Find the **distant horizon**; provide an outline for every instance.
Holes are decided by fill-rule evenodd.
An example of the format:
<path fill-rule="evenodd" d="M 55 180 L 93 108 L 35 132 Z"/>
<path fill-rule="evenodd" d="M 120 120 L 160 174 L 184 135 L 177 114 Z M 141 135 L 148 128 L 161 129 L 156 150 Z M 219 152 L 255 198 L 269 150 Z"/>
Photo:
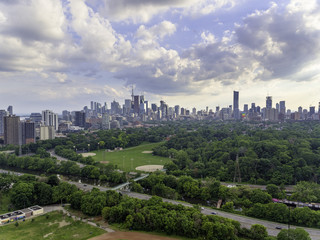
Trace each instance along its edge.
<path fill-rule="evenodd" d="M 147 100 L 158 104 L 161 99 L 171 106 L 178 105 L 191 109 L 195 107 L 199 109 L 225 107 L 232 104 L 232 90 L 240 91 L 239 107 L 253 102 L 261 106 L 265 106 L 265 98 L 268 94 L 273 97 L 273 103 L 286 100 L 286 107 L 294 111 L 300 106 L 308 109 L 311 105 L 317 108 L 320 101 L 320 2 L 316 0 L 305 1 L 301 0 L 258 1 L 252 0 L 180 0 L 165 1 L 145 0 L 133 1 L 129 0 L 109 1 L 87 0 L 17 0 L 0 2 L 0 45 L 6 47 L 0 48 L 0 110 L 12 104 L 16 113 L 39 112 L 34 109 L 50 109 L 57 113 L 63 110 L 80 110 L 92 101 L 110 103 L 114 99 L 121 103 L 130 96 L 132 86 L 136 95 L 145 95 Z"/>

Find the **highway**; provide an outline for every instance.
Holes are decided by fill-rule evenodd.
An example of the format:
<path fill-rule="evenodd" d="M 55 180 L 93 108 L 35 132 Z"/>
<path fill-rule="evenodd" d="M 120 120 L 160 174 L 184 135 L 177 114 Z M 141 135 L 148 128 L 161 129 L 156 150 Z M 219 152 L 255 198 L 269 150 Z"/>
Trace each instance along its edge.
<path fill-rule="evenodd" d="M 209 215 L 215 212 L 219 216 L 235 220 L 241 223 L 241 227 L 251 228 L 250 227 L 255 224 L 260 224 L 266 227 L 269 235 L 274 236 L 278 234 L 280 230 L 276 229 L 276 227 L 280 227 L 283 229 L 287 229 L 288 225 L 268 221 L 235 214 L 229 213 L 205 207 L 200 211 L 204 214 Z M 112 188 L 110 188 L 99 186 L 82 183 L 70 181 L 66 181 L 69 183 L 75 185 L 80 189 L 85 191 L 89 191 L 93 188 L 97 188 L 101 191 L 112 190 Z M 152 197 L 149 195 L 143 194 L 127 191 L 118 191 L 123 194 L 134 198 L 147 200 Z M 312 240 L 320 240 L 320 229 L 307 228 L 301 227 L 309 233 Z M 163 198 L 163 201 L 172 203 L 173 204 L 181 204 L 188 207 L 194 206 L 191 204 Z M 21 173 L 10 171 L 11 173 L 16 174 L 21 174 Z M 290 225 L 290 228 L 296 228 L 296 226 Z M 5 170 L 0 170 L 0 172 L 8 172 Z"/>
<path fill-rule="evenodd" d="M 219 216 L 235 220 L 241 223 L 241 227 L 251 228 L 250 227 L 255 224 L 260 224 L 266 227 L 269 235 L 275 236 L 281 231 L 275 227 L 280 227 L 284 229 L 288 229 L 288 225 L 268 221 L 235 214 L 225 212 L 205 207 L 201 212 L 206 215 L 211 215 L 213 211 Z M 132 192 L 126 191 L 119 191 L 124 195 L 139 199 L 147 200 L 152 197 L 149 195 Z M 302 227 L 309 233 L 312 240 L 320 240 L 320 229 L 315 229 Z M 75 184 L 79 188 L 85 190 L 91 190 L 94 186 L 85 184 L 81 184 L 69 181 L 70 184 Z M 193 205 L 191 204 L 163 198 L 163 201 L 168 202 L 174 204 L 181 204 L 187 207 L 192 207 Z M 98 187 L 101 191 L 106 190 L 110 190 L 110 188 Z M 290 225 L 290 228 L 296 228 L 296 226 Z"/>

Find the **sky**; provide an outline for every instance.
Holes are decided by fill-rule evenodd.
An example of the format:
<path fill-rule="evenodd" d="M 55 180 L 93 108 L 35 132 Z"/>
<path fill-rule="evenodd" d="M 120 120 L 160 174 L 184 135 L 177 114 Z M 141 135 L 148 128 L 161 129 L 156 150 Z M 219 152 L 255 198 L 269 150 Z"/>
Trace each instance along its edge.
<path fill-rule="evenodd" d="M 320 0 L 281 0 L 277 1 L 239 0 L 0 0 L 0 109 L 6 109 L 8 105 L 13 105 L 14 113 L 23 113 L 38 112 L 49 109 L 59 113 L 63 110 L 80 110 L 92 101 L 110 104 L 114 100 L 124 103 L 124 99 L 130 98 L 132 86 L 136 95 L 143 94 L 150 103 L 158 103 L 163 100 L 171 106 L 178 105 L 191 109 L 195 107 L 199 109 L 225 107 L 232 104 L 233 91 L 239 91 L 240 109 L 246 104 L 256 103 L 264 108 L 266 95 L 273 96 L 273 104 L 285 99 L 287 108 L 295 110 L 299 107 L 319 106 L 320 97 Z"/>

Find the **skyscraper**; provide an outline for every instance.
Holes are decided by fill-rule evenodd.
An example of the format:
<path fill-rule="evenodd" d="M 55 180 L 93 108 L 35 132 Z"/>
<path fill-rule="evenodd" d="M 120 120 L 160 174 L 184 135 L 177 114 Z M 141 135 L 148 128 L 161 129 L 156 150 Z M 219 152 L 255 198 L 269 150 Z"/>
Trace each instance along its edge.
<path fill-rule="evenodd" d="M 76 111 L 75 114 L 75 126 L 83 127 L 84 129 L 86 122 L 86 116 L 84 111 Z"/>
<path fill-rule="evenodd" d="M 285 115 L 286 111 L 285 101 L 280 101 L 280 113 L 284 115 Z"/>
<path fill-rule="evenodd" d="M 271 109 L 272 107 L 272 97 L 271 96 L 267 96 L 266 99 L 266 107 L 267 109 Z"/>
<path fill-rule="evenodd" d="M 11 115 L 9 116 L 5 116 L 4 119 L 4 143 L 7 144 L 19 145 L 21 144 L 19 136 L 20 136 L 20 125 L 19 127 L 20 122 L 20 118 L 19 116 Z"/>
<path fill-rule="evenodd" d="M 233 94 L 233 109 L 234 119 L 240 119 L 239 106 L 239 93 L 238 91 L 234 91 Z"/>
<path fill-rule="evenodd" d="M 0 110 L 0 136 L 3 136 L 4 134 L 4 117 L 7 116 L 8 116 L 8 115 L 7 111 L 3 110 Z"/>
<path fill-rule="evenodd" d="M 21 142 L 22 145 L 31 143 L 35 143 L 35 138 L 36 140 L 35 133 L 35 123 L 33 122 L 27 121 L 25 122 L 20 122 Z"/>
<path fill-rule="evenodd" d="M 8 106 L 7 110 L 9 113 L 9 115 L 13 115 L 13 106 L 9 105 L 11 106 Z"/>
<path fill-rule="evenodd" d="M 135 96 L 134 97 L 134 113 L 139 114 L 140 106 L 140 97 L 141 96 L 137 95 Z"/>
<path fill-rule="evenodd" d="M 45 126 L 53 126 L 55 130 L 58 130 L 58 114 L 51 112 L 53 111 L 48 110 L 44 110 L 43 112 L 42 110 L 42 120 Z"/>

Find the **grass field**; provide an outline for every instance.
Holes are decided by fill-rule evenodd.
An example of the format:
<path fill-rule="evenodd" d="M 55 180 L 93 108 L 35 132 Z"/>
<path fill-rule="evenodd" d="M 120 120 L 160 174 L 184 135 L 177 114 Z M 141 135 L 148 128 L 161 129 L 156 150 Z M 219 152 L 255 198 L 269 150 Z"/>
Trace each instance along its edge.
<path fill-rule="evenodd" d="M 12 239 L 27 240 L 36 240 L 40 239 L 57 240 L 88 239 L 105 233 L 105 231 L 87 224 L 80 221 L 75 221 L 71 218 L 64 215 L 58 212 L 53 212 L 45 215 L 34 218 L 34 220 L 32 223 L 31 219 L 24 221 L 26 222 L 19 221 L 19 226 L 15 227 L 15 223 L 0 227 L 0 240 L 8 240 Z M 49 216 L 47 220 L 47 216 Z"/>
<path fill-rule="evenodd" d="M 106 152 L 103 150 L 93 152 L 97 155 L 92 157 L 97 161 L 107 161 L 118 166 L 118 168 L 124 171 L 133 171 L 136 167 L 144 165 L 163 165 L 166 163 L 171 161 L 171 159 L 164 157 L 157 156 L 153 156 L 152 153 L 142 153 L 145 151 L 151 151 L 156 146 L 161 143 L 149 143 L 143 144 L 138 146 L 125 149 L 120 151 L 110 152 Z"/>

